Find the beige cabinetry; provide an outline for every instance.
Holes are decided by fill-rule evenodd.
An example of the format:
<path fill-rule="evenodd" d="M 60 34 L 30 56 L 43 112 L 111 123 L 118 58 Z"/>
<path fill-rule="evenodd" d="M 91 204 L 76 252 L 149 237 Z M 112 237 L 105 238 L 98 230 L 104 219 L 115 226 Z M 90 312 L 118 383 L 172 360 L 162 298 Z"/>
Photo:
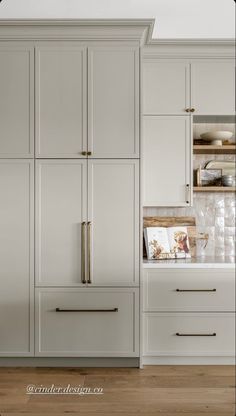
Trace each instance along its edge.
<path fill-rule="evenodd" d="M 17 46 L 11 46 L 11 42 L 6 44 L 0 44 L 0 66 L 1 70 L 0 83 L 0 158 L 29 158 L 34 156 L 34 51 L 33 47 L 25 45 Z"/>
<path fill-rule="evenodd" d="M 19 159 L 0 160 L 0 193 L 1 197 L 0 210 L 0 280 L 1 284 L 0 293 L 0 356 L 31 356 L 34 352 L 34 344 L 33 321 L 34 313 L 33 309 L 34 305 L 33 301 L 34 253 L 33 243 L 34 235 L 34 164 L 33 160 Z"/>
<path fill-rule="evenodd" d="M 212 363 L 211 358 L 217 363 L 218 358 L 232 361 L 234 354 L 235 320 L 235 285 L 233 268 L 201 268 L 197 269 L 187 268 L 170 269 L 166 268 L 146 268 L 144 272 L 144 288 L 143 317 L 144 333 L 143 340 L 144 362 L 150 363 L 180 363 L 189 358 L 189 363 L 197 363 L 201 362 Z"/>

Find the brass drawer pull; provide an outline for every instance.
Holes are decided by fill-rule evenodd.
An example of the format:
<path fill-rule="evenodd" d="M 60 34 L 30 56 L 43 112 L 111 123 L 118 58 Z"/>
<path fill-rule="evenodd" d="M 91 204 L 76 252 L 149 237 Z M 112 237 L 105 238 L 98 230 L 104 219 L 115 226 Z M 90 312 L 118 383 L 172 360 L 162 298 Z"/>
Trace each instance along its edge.
<path fill-rule="evenodd" d="M 204 334 L 205 333 L 200 334 L 202 333 L 177 333 L 174 335 L 179 336 L 184 336 L 182 337 L 187 336 L 208 336 L 213 337 L 211 336 L 216 336 L 216 333 Z"/>
<path fill-rule="evenodd" d="M 216 291 L 215 287 L 214 289 L 176 289 L 176 292 L 216 292 Z"/>
<path fill-rule="evenodd" d="M 106 309 L 65 309 L 57 307 L 55 310 L 57 312 L 118 312 L 118 308 Z"/>

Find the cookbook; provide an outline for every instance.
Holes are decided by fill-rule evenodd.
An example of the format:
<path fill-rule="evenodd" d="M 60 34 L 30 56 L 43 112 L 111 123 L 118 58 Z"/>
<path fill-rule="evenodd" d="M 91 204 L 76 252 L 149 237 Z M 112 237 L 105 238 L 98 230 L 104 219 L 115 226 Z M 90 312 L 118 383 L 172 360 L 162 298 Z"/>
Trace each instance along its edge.
<path fill-rule="evenodd" d="M 179 226 L 175 227 L 148 227 L 144 229 L 144 236 L 146 248 L 147 255 L 148 259 L 162 259 L 185 258 L 191 258 L 187 228 L 183 226 Z"/>

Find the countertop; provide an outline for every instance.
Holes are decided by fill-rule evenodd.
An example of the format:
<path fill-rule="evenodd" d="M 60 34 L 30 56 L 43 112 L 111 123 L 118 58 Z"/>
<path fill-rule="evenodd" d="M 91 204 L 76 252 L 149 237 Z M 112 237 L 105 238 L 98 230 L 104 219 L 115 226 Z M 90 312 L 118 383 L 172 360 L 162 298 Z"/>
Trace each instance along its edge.
<path fill-rule="evenodd" d="M 143 264 L 143 268 L 214 268 L 235 269 L 235 256 L 228 256 L 226 257 L 202 257 L 187 259 L 180 259 L 158 260 L 150 260 L 144 259 Z"/>

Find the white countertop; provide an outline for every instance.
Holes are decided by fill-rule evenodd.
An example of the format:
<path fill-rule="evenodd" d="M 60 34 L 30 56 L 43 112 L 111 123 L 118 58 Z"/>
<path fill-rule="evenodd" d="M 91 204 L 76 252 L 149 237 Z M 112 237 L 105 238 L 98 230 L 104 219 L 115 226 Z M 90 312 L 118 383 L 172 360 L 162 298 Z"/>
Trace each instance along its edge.
<path fill-rule="evenodd" d="M 231 269 L 235 268 L 235 256 L 228 256 L 226 257 L 206 257 L 186 259 L 180 259 L 158 260 L 143 260 L 143 268 L 218 268 Z"/>

